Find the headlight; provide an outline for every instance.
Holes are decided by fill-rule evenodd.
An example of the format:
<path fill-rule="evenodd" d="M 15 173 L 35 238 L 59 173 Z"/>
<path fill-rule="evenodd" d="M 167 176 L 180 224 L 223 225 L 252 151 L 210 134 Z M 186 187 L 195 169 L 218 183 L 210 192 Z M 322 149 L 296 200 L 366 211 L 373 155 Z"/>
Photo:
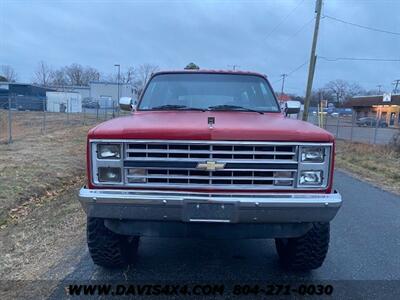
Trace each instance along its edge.
<path fill-rule="evenodd" d="M 128 182 L 131 183 L 146 183 L 147 179 L 144 177 L 147 174 L 146 169 L 141 169 L 132 168 L 128 169 Z"/>
<path fill-rule="evenodd" d="M 121 148 L 119 144 L 98 144 L 97 147 L 97 157 L 100 159 L 120 159 L 121 157 Z"/>
<path fill-rule="evenodd" d="M 322 181 L 322 171 L 302 171 L 300 174 L 300 179 L 299 181 L 300 185 L 321 185 Z"/>
<path fill-rule="evenodd" d="M 99 182 L 121 182 L 121 170 L 120 168 L 110 167 L 102 167 L 98 168 L 98 178 Z"/>
<path fill-rule="evenodd" d="M 311 162 L 320 163 L 324 161 L 325 153 L 325 148 L 323 147 L 302 147 L 301 150 L 301 161 L 304 162 Z"/>

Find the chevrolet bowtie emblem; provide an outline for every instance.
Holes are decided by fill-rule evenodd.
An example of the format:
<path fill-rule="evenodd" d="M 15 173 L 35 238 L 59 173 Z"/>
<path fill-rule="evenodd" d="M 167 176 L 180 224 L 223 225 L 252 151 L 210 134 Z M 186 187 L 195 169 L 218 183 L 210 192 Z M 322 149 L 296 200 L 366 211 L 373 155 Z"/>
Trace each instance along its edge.
<path fill-rule="evenodd" d="M 224 169 L 225 165 L 225 163 L 218 163 L 214 161 L 208 161 L 204 163 L 198 163 L 196 168 L 199 169 L 209 171 L 214 171 Z"/>

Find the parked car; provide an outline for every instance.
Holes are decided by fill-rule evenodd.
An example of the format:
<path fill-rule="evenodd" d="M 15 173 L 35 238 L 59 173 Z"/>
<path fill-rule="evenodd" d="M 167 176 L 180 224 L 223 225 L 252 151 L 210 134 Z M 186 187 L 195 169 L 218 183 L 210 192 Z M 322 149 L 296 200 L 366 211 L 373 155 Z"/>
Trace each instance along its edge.
<path fill-rule="evenodd" d="M 362 117 L 364 118 L 360 118 L 356 121 L 356 125 L 360 127 L 364 126 L 365 127 L 374 127 L 378 126 L 379 127 L 384 128 L 388 127 L 388 123 L 385 120 L 381 119 L 377 120 L 376 118 L 370 117 Z"/>
<path fill-rule="evenodd" d="M 85 108 L 95 109 L 99 109 L 100 107 L 99 103 L 97 101 L 89 100 L 84 100 L 82 103 L 82 107 Z"/>
<path fill-rule="evenodd" d="M 131 115 L 106 121 L 89 131 L 87 142 L 87 184 L 79 191 L 79 199 L 87 215 L 87 239 L 89 251 L 94 263 L 106 267 L 124 266 L 135 260 L 140 237 L 189 237 L 237 239 L 244 238 L 274 238 L 278 254 L 284 266 L 292 269 L 311 270 L 321 266 L 327 254 L 330 236 L 330 223 L 340 208 L 342 201 L 341 196 L 333 187 L 334 138 L 332 134 L 314 125 L 286 116 L 299 113 L 301 104 L 297 101 L 287 101 L 283 114 L 270 84 L 265 76 L 257 73 L 228 71 L 190 71 L 159 72 L 152 75 L 138 101 L 125 97 L 120 99 L 120 109 L 132 111 Z"/>

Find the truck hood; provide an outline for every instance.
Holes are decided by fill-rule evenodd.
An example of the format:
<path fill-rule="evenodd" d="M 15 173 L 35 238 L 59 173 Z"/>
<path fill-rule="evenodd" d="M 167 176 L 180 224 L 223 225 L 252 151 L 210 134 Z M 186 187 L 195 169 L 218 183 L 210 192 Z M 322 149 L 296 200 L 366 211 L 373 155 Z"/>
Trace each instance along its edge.
<path fill-rule="evenodd" d="M 222 112 L 208 111 L 204 112 L 198 111 L 142 111 L 134 113 L 130 116 L 113 119 L 105 122 L 92 129 L 89 133 L 89 139 L 146 139 L 187 140 L 221 140 L 276 141 L 321 142 L 329 142 L 333 141 L 333 136 L 328 132 L 310 123 L 284 117 L 281 113 L 268 113 L 262 114 L 251 112 Z M 215 117 L 215 123 L 211 129 L 208 124 L 208 117 Z"/>

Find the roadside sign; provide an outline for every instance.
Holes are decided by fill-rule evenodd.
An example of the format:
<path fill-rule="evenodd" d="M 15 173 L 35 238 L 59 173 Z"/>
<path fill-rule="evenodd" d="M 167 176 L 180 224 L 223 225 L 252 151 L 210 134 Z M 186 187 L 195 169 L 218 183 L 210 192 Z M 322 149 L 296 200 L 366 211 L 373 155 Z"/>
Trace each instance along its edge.
<path fill-rule="evenodd" d="M 391 102 L 391 93 L 384 93 L 383 96 L 383 102 Z"/>

